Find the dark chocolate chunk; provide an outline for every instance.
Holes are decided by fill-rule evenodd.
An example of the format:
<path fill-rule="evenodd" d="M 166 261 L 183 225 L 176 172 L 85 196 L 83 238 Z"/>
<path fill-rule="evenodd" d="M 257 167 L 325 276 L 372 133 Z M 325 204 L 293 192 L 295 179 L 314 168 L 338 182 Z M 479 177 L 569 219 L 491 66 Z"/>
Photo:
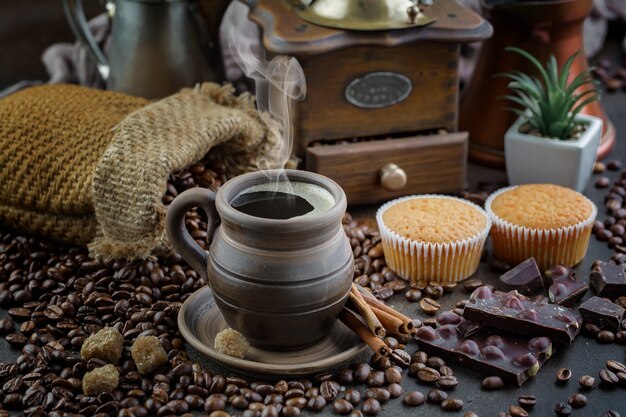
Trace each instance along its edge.
<path fill-rule="evenodd" d="M 484 330 L 484 326 L 477 324 L 467 320 L 463 320 L 457 325 L 457 329 L 461 334 L 462 336 L 467 337 L 468 337 L 482 330 Z"/>
<path fill-rule="evenodd" d="M 540 271 L 534 258 L 531 257 L 505 273 L 499 277 L 502 284 L 502 286 L 506 291 L 515 290 L 522 294 L 528 295 L 539 292 L 544 290 L 544 282 Z"/>
<path fill-rule="evenodd" d="M 532 302 L 529 298 L 514 291 L 506 293 L 498 292 L 492 292 L 488 289 L 481 287 L 472 294 L 470 301 L 465 307 L 463 312 L 464 318 L 476 323 L 523 335 L 542 336 L 548 337 L 552 340 L 564 343 L 571 343 L 580 331 L 582 324 L 582 319 L 576 311 L 559 305 L 541 302 Z"/>
<path fill-rule="evenodd" d="M 552 303 L 570 306 L 581 300 L 586 293 L 589 287 L 588 283 L 576 279 L 576 272 L 559 264 L 559 266 L 551 270 L 551 278 L 552 282 L 548 289 L 549 298 Z"/>
<path fill-rule="evenodd" d="M 593 265 L 591 270 L 590 281 L 598 296 L 611 298 L 613 299 L 626 294 L 626 275 L 622 266 L 614 264 L 610 262 L 596 261 Z"/>
<path fill-rule="evenodd" d="M 531 377 L 535 376 L 541 366 L 552 354 L 552 342 L 546 337 L 538 337 L 531 339 L 509 334 L 505 335 L 491 334 L 484 330 L 465 338 L 458 330 L 458 325 L 449 324 L 440 326 L 435 329 L 428 327 L 423 327 L 418 330 L 415 337 L 420 349 L 430 355 L 435 355 L 442 358 L 448 362 L 455 362 L 475 371 L 489 375 L 497 376 L 510 383 L 520 386 Z"/>
<path fill-rule="evenodd" d="M 595 296 L 582 303 L 578 310 L 586 323 L 591 323 L 603 329 L 614 331 L 619 330 L 620 324 L 625 311 L 624 308 L 621 307 L 607 299 Z"/>

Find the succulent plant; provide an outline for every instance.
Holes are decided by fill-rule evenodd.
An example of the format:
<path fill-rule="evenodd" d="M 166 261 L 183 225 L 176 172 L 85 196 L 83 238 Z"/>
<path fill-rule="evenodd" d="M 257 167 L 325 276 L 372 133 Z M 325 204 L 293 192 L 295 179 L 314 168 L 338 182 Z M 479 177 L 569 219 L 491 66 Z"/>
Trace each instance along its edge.
<path fill-rule="evenodd" d="M 583 107 L 599 98 L 590 73 L 591 69 L 586 69 L 578 75 L 568 84 L 568 79 L 571 66 L 579 52 L 575 53 L 569 57 L 560 70 L 556 59 L 552 54 L 545 67 L 531 54 L 519 48 L 510 47 L 505 50 L 517 53 L 529 60 L 538 71 L 539 76 L 529 75 L 521 71 L 515 71 L 503 73 L 497 75 L 511 79 L 508 86 L 514 94 L 503 97 L 523 107 L 521 108 L 506 107 L 512 111 L 524 118 L 531 131 L 536 130 L 544 137 L 564 140 L 573 139 L 572 134 L 579 124 L 576 117 Z"/>

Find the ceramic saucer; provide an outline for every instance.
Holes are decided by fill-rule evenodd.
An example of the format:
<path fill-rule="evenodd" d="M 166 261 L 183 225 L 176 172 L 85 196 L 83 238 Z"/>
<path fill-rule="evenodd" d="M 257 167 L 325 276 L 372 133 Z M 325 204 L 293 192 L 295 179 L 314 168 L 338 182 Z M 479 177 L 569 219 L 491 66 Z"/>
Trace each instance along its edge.
<path fill-rule="evenodd" d="M 244 360 L 218 352 L 213 347 L 216 334 L 228 327 L 218 308 L 209 287 L 205 286 L 194 293 L 183 303 L 178 315 L 178 324 L 183 336 L 195 349 L 221 364 L 248 373 L 267 375 L 280 375 L 299 376 L 317 373 L 337 367 L 364 351 L 367 347 L 360 339 L 341 322 L 337 321 L 329 335 L 315 345 L 301 350 L 284 352 L 272 352 L 251 347 Z"/>

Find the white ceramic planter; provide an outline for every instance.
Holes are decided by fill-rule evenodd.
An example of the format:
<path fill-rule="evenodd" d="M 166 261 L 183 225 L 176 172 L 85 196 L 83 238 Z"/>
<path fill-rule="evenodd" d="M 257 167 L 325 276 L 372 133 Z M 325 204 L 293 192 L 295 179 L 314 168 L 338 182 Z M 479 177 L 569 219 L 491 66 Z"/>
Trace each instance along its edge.
<path fill-rule="evenodd" d="M 511 185 L 515 185 L 531 183 L 551 183 L 568 187 L 581 192 L 585 189 L 593 170 L 602 130 L 602 120 L 596 117 L 579 114 L 576 119 L 587 121 L 589 124 L 585 132 L 576 140 L 564 140 L 548 139 L 520 133 L 519 128 L 526 120 L 522 117 L 518 118 L 505 134 L 505 157 L 508 180 Z"/>

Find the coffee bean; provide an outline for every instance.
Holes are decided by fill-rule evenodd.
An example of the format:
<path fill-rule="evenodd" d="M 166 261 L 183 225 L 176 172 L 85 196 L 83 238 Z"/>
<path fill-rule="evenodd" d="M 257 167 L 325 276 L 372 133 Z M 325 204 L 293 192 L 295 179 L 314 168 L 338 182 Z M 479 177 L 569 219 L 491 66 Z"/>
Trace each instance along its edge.
<path fill-rule="evenodd" d="M 390 394 L 391 398 L 398 398 L 404 393 L 404 389 L 402 387 L 399 383 L 391 383 L 387 388 Z"/>
<path fill-rule="evenodd" d="M 537 402 L 537 398 L 533 395 L 522 395 L 518 397 L 518 404 L 526 408 L 530 408 L 535 406 Z"/>
<path fill-rule="evenodd" d="M 418 377 L 421 381 L 429 383 L 433 383 L 437 381 L 440 377 L 440 373 L 436 370 L 432 368 L 427 367 L 425 368 L 420 370 L 417 375 Z"/>
<path fill-rule="evenodd" d="M 432 403 L 439 404 L 446 399 L 447 399 L 448 396 L 446 392 L 439 389 L 431 389 L 427 394 L 427 400 Z"/>
<path fill-rule="evenodd" d="M 306 398 L 304 397 L 292 397 L 294 398 L 287 399 L 285 402 L 285 406 L 292 406 L 300 408 L 301 410 L 305 408 L 308 402 Z"/>
<path fill-rule="evenodd" d="M 366 382 L 367 386 L 372 387 L 380 387 L 384 385 L 385 381 L 385 376 L 383 372 L 381 371 L 372 371 L 369 376 Z"/>
<path fill-rule="evenodd" d="M 411 363 L 419 363 L 426 364 L 427 360 L 428 360 L 428 356 L 425 352 L 421 351 L 416 351 L 411 357 Z"/>
<path fill-rule="evenodd" d="M 405 405 L 413 407 L 421 405 L 425 402 L 426 398 L 425 398 L 424 394 L 419 391 L 411 391 L 407 393 L 406 393 L 403 398 L 403 402 Z"/>
<path fill-rule="evenodd" d="M 613 372 L 609 370 L 604 369 L 599 372 L 599 376 L 602 384 L 609 387 L 616 385 L 619 381 L 619 378 Z"/>
<path fill-rule="evenodd" d="M 261 417 L 277 417 L 279 416 L 279 412 L 277 407 L 273 405 L 270 405 L 265 407 L 261 413 Z"/>
<path fill-rule="evenodd" d="M 621 161 L 617 160 L 610 160 L 606 165 L 607 169 L 611 170 L 612 171 L 617 171 L 621 169 L 622 168 L 622 164 Z"/>
<path fill-rule="evenodd" d="M 9 318 L 4 318 L 6 319 L 0 319 L 0 335 L 5 335 L 13 331 L 14 325 L 14 324 L 13 320 Z"/>
<path fill-rule="evenodd" d="M 405 351 L 401 349 L 394 349 L 390 355 L 390 360 L 395 364 L 401 367 L 405 368 L 409 366 L 411 362 L 411 356 Z"/>
<path fill-rule="evenodd" d="M 572 407 L 566 403 L 562 402 L 555 405 L 555 414 L 559 417 L 566 417 L 572 414 Z"/>
<path fill-rule="evenodd" d="M 324 381 L 320 386 L 320 394 L 327 402 L 333 400 L 337 396 L 340 391 L 340 386 L 336 382 L 332 381 Z M 384 381 L 384 375 L 383 378 Z"/>
<path fill-rule="evenodd" d="M 597 178 L 595 185 L 596 188 L 605 188 L 609 186 L 610 184 L 610 179 L 607 177 L 602 176 L 602 177 Z"/>
<path fill-rule="evenodd" d="M 510 405 L 508 411 L 511 417 L 528 417 L 529 415 L 527 411 L 523 408 L 519 406 L 515 405 Z"/>
<path fill-rule="evenodd" d="M 570 379 L 572 375 L 572 371 L 570 369 L 566 368 L 559 368 L 556 372 L 556 377 L 557 381 L 561 382 L 565 382 L 569 380 Z"/>
<path fill-rule="evenodd" d="M 449 376 L 442 376 L 437 380 L 436 385 L 440 388 L 446 390 L 454 389 L 458 384 L 458 380 L 455 376 L 451 375 L 447 375 Z"/>
<path fill-rule="evenodd" d="M 281 412 L 281 416 L 284 417 L 299 417 L 301 412 L 300 408 L 294 407 L 284 407 Z"/>
<path fill-rule="evenodd" d="M 602 417 L 620 417 L 620 414 L 616 411 L 612 410 L 608 410 L 604 412 Z"/>
<path fill-rule="evenodd" d="M 448 294 L 454 292 L 454 291 L 458 285 L 457 283 L 444 283 L 446 284 L 441 284 L 444 291 L 444 294 Z"/>
<path fill-rule="evenodd" d="M 363 417 L 364 415 L 364 413 L 360 410 L 353 410 L 349 415 L 349 417 Z"/>
<path fill-rule="evenodd" d="M 598 326 L 592 323 L 586 322 L 585 322 L 582 329 L 583 331 L 586 335 L 595 337 L 601 330 Z"/>
<path fill-rule="evenodd" d="M 5 336 L 6 341 L 10 344 L 14 346 L 21 346 L 25 345 L 28 341 L 28 340 L 23 334 L 19 333 L 12 333 Z"/>
<path fill-rule="evenodd" d="M 383 356 L 376 353 L 371 357 L 370 362 L 372 366 L 376 369 L 384 371 L 386 369 L 392 366 L 392 364 L 391 359 L 387 356 Z"/>
<path fill-rule="evenodd" d="M 396 367 L 389 367 L 384 371 L 385 377 L 387 384 L 398 383 L 402 382 L 402 373 L 400 369 Z"/>
<path fill-rule="evenodd" d="M 481 387 L 486 390 L 497 390 L 503 388 L 505 384 L 502 378 L 498 376 L 491 376 L 483 379 L 481 383 Z"/>
<path fill-rule="evenodd" d="M 423 313 L 429 315 L 433 315 L 437 313 L 440 308 L 440 304 L 431 298 L 425 297 L 420 300 L 420 307 Z"/>
<path fill-rule="evenodd" d="M 602 162 L 598 161 L 594 164 L 593 172 L 594 174 L 603 173 L 605 170 L 606 172 L 606 165 Z"/>
<path fill-rule="evenodd" d="M 480 417 L 476 413 L 472 411 L 467 411 L 469 412 L 464 413 L 462 417 Z"/>
<path fill-rule="evenodd" d="M 606 367 L 613 372 L 617 373 L 620 372 L 626 372 L 626 365 L 614 360 L 608 360 L 606 363 Z"/>
<path fill-rule="evenodd" d="M 436 369 L 441 367 L 445 365 L 445 361 L 441 358 L 436 356 L 432 356 L 430 357 L 429 357 L 426 363 L 429 367 L 436 368 Z"/>
<path fill-rule="evenodd" d="M 338 414 L 342 415 L 346 415 L 353 411 L 353 405 L 349 402 L 344 399 L 336 399 L 333 404 L 333 411 Z"/>
<path fill-rule="evenodd" d="M 363 404 L 362 409 L 363 414 L 367 415 L 368 416 L 375 416 L 379 414 L 381 410 L 381 406 L 379 402 L 375 399 L 374 398 L 370 398 L 370 399 L 365 400 Z"/>
<path fill-rule="evenodd" d="M 587 397 L 582 394 L 578 393 L 571 396 L 570 396 L 568 400 L 568 404 L 572 406 L 574 408 L 579 408 L 584 407 L 587 403 Z"/>
<path fill-rule="evenodd" d="M 461 400 L 459 399 L 455 399 L 449 398 L 444 400 L 441 404 L 441 408 L 446 411 L 459 411 L 463 408 L 464 404 L 465 403 Z"/>
<path fill-rule="evenodd" d="M 440 284 L 429 283 L 427 286 L 423 291 L 425 296 L 430 298 L 434 300 L 441 298 L 444 292 L 443 288 Z"/>
<path fill-rule="evenodd" d="M 323 398 L 320 394 L 309 399 L 307 403 L 307 407 L 309 410 L 316 411 L 320 411 L 326 406 L 327 402 L 324 397 Z"/>
<path fill-rule="evenodd" d="M 419 301 L 422 297 L 422 293 L 419 289 L 411 288 L 405 292 L 405 297 L 408 301 L 413 302 Z"/>
<path fill-rule="evenodd" d="M 612 332 L 607 330 L 603 330 L 596 334 L 596 341 L 599 343 L 605 344 L 612 343 L 615 341 L 615 334 Z"/>
<path fill-rule="evenodd" d="M 290 389 L 283 395 L 285 399 L 290 399 L 296 397 L 304 397 L 304 391 L 301 389 L 297 388 L 294 388 Z"/>
<path fill-rule="evenodd" d="M 382 405 L 390 400 L 391 396 L 388 390 L 383 388 L 371 388 L 366 391 L 365 397 L 369 399 L 369 398 L 373 398 L 380 402 Z"/>
<path fill-rule="evenodd" d="M 582 375 L 579 379 L 578 381 L 580 386 L 584 389 L 590 389 L 594 386 L 595 382 L 595 378 L 589 375 Z"/>
<path fill-rule="evenodd" d="M 366 363 L 360 363 L 356 368 L 354 372 L 354 378 L 355 382 L 360 383 L 362 384 L 366 382 L 368 378 L 371 371 L 371 367 Z"/>
<path fill-rule="evenodd" d="M 342 384 L 351 384 L 354 380 L 354 370 L 350 369 L 345 368 L 347 369 L 343 369 L 338 373 L 337 378 L 337 380 Z"/>
<path fill-rule="evenodd" d="M 481 280 L 477 279 L 470 279 L 463 281 L 463 287 L 466 293 L 471 293 L 478 288 L 484 285 L 484 284 Z"/>
<path fill-rule="evenodd" d="M 344 397 L 345 399 L 355 406 L 359 404 L 361 400 L 361 394 L 357 389 L 351 388 L 345 392 Z"/>

